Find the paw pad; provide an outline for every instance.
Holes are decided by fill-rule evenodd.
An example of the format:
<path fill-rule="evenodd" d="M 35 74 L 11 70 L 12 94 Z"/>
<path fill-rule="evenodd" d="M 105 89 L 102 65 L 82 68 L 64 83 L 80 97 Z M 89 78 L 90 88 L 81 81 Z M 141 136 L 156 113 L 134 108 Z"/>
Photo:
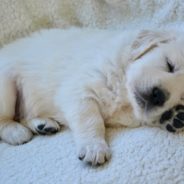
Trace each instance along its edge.
<path fill-rule="evenodd" d="M 54 124 L 48 124 L 46 121 L 45 123 L 39 124 L 36 128 L 36 132 L 41 135 L 48 135 L 53 134 L 59 131 L 59 129 L 56 125 L 55 127 Z"/>
<path fill-rule="evenodd" d="M 171 125 L 169 123 L 168 125 L 167 123 L 166 128 L 169 132 L 175 132 L 175 131 Z"/>
<path fill-rule="evenodd" d="M 38 134 L 45 135 L 53 134 L 59 131 L 58 130 L 58 129 L 54 127 L 46 127 L 45 124 L 40 124 L 42 125 L 38 125 L 38 126 L 36 130 L 37 130 Z"/>
<path fill-rule="evenodd" d="M 180 105 L 180 104 L 176 106 L 175 109 L 176 111 L 183 110 L 184 110 L 184 105 Z"/>
<path fill-rule="evenodd" d="M 171 119 L 173 115 L 173 111 L 171 110 L 167 110 L 169 111 L 164 112 L 161 117 L 160 120 L 161 125 L 162 124 L 166 121 Z"/>
<path fill-rule="evenodd" d="M 45 124 L 41 124 L 37 126 L 38 130 L 43 130 L 43 129 L 45 126 Z"/>
<path fill-rule="evenodd" d="M 184 125 L 183 123 L 181 123 L 183 122 L 178 119 L 174 118 L 173 122 L 173 126 L 176 128 L 182 128 Z"/>
<path fill-rule="evenodd" d="M 162 114 L 160 120 L 160 124 L 164 126 L 165 126 L 166 129 L 170 132 L 174 132 L 178 131 L 176 132 L 183 130 L 184 126 L 184 105 L 178 104 L 180 105 L 178 105 L 167 111 Z"/>

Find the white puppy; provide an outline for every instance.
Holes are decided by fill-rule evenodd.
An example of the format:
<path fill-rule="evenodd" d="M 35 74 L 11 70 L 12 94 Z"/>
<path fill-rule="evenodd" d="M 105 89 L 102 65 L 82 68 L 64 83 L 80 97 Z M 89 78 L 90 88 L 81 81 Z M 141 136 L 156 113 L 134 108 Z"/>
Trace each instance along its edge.
<path fill-rule="evenodd" d="M 72 28 L 68 30 L 61 30 L 57 29 L 45 30 L 32 34 L 30 37 L 19 40 L 2 48 L 0 52 L 0 136 L 2 140 L 13 145 L 25 143 L 32 138 L 32 133 L 43 134 L 49 134 L 57 132 L 62 124 L 70 127 L 73 132 L 78 151 L 78 157 L 86 162 L 90 162 L 94 165 L 103 163 L 110 158 L 110 150 L 105 140 L 105 123 L 118 124 L 129 126 L 138 126 L 144 124 L 166 127 L 166 129 L 173 132 L 183 127 L 182 114 L 183 105 L 179 105 L 184 96 L 183 94 L 184 90 L 182 84 L 184 80 L 184 38 L 182 34 L 178 33 L 174 33 L 142 31 L 139 35 L 136 31 L 131 32 L 79 29 Z"/>

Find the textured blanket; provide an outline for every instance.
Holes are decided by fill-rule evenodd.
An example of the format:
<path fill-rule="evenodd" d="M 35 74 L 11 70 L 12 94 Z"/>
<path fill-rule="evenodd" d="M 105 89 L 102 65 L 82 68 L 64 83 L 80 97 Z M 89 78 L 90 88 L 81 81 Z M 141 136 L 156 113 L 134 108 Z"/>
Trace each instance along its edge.
<path fill-rule="evenodd" d="M 134 129 L 113 128 L 109 128 L 107 132 L 107 139 L 112 150 L 112 158 L 108 164 L 97 168 L 86 166 L 77 159 L 75 152 L 75 147 L 70 130 L 65 129 L 56 135 L 43 137 L 43 136 L 36 137 L 30 142 L 26 144 L 18 146 L 11 146 L 4 143 L 0 142 L 0 183 L 5 184 L 101 184 L 174 184 L 184 183 L 184 134 L 171 134 L 157 128 L 149 128 L 143 127 Z M 71 26 L 90 27 L 94 27 L 110 29 L 135 29 L 170 26 L 184 29 L 183 19 L 184 20 L 184 0 L 167 1 L 161 0 L 98 0 L 4 0 L 0 0 L 0 46 L 16 39 L 27 35 L 31 32 L 44 28 L 58 27 L 65 28 Z"/>

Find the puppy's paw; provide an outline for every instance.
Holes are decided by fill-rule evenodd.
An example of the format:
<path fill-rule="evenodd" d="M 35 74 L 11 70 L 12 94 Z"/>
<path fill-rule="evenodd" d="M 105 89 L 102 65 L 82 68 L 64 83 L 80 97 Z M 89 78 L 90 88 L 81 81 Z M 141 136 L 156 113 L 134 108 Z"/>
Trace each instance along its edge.
<path fill-rule="evenodd" d="M 35 118 L 37 119 L 33 119 L 28 122 L 27 123 L 28 126 L 34 133 L 44 135 L 48 135 L 53 134 L 59 131 L 60 129 L 60 128 L 59 124 L 55 121 L 51 119 L 47 119 Z"/>
<path fill-rule="evenodd" d="M 101 165 L 103 164 L 110 159 L 111 155 L 111 152 L 108 146 L 105 142 L 104 140 L 103 142 L 96 140 L 98 141 L 89 142 L 81 145 L 78 152 L 78 158 L 83 161 L 92 165 L 92 166 Z"/>
<path fill-rule="evenodd" d="M 184 130 L 184 106 L 179 104 L 180 105 L 178 105 L 167 111 L 163 113 L 160 119 L 160 124 L 166 128 L 169 132 L 179 132 Z"/>
<path fill-rule="evenodd" d="M 32 136 L 33 136 L 30 130 L 22 125 L 18 123 L 14 122 L 10 123 L 9 123 L 2 129 L 1 134 L 1 139 L 6 142 L 13 145 L 18 145 L 28 142 L 30 139 L 31 141 Z"/>

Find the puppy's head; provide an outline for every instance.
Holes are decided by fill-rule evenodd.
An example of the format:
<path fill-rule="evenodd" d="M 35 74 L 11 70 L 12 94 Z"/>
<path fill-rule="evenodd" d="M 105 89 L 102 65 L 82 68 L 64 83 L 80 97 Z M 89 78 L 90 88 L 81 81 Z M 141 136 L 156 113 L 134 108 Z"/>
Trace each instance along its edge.
<path fill-rule="evenodd" d="M 131 63 L 127 70 L 126 77 L 126 85 L 130 102 L 132 105 L 136 118 L 144 122 L 152 122 L 158 119 L 161 115 L 163 113 L 174 106 L 180 103 L 181 104 L 184 98 L 184 36 L 180 33 L 174 33 L 164 32 L 142 31 L 137 37 L 135 41 L 133 42 L 131 50 Z"/>

